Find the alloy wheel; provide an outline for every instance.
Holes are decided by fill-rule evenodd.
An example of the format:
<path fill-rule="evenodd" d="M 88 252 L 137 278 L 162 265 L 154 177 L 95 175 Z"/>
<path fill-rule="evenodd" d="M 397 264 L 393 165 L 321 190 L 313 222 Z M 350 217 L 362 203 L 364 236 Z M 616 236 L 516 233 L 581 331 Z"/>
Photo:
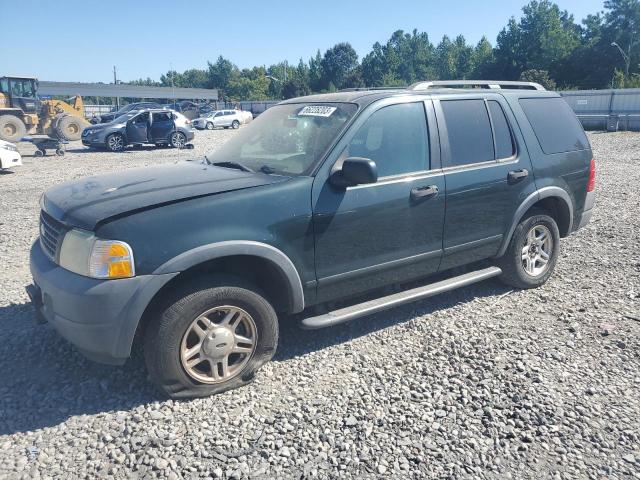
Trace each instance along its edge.
<path fill-rule="evenodd" d="M 207 384 L 215 384 L 227 381 L 240 373 L 252 357 L 255 351 L 257 343 L 257 328 L 254 320 L 245 310 L 234 306 L 219 306 L 206 311 L 193 320 L 183 336 L 180 349 L 180 358 L 182 366 L 188 375 L 199 382 Z"/>
<path fill-rule="evenodd" d="M 113 151 L 117 151 L 122 150 L 123 146 L 123 138 L 119 135 L 113 135 L 109 137 L 108 142 L 109 149 Z"/>
<path fill-rule="evenodd" d="M 186 140 L 183 134 L 179 132 L 174 132 L 171 137 L 171 141 L 172 145 L 176 148 L 182 149 L 185 145 L 186 144 Z"/>
<path fill-rule="evenodd" d="M 522 264 L 524 269 L 527 274 L 533 277 L 537 277 L 543 274 L 547 271 L 553 252 L 553 239 L 550 230 L 544 225 L 535 225 L 529 230 L 521 254 Z"/>

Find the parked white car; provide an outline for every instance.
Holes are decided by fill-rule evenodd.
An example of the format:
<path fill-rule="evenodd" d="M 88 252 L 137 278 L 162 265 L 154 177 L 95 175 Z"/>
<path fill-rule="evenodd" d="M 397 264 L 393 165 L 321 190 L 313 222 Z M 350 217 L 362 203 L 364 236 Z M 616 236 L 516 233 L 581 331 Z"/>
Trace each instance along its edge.
<path fill-rule="evenodd" d="M 22 159 L 16 145 L 12 143 L 2 140 L 0 140 L 0 170 L 2 170 L 22 165 Z"/>
<path fill-rule="evenodd" d="M 236 129 L 249 122 L 253 119 L 253 115 L 249 112 L 238 110 L 219 110 L 217 111 L 213 111 L 202 117 L 193 120 L 192 122 L 194 127 L 201 130 L 206 129 L 211 130 L 215 128 L 232 128 Z"/>

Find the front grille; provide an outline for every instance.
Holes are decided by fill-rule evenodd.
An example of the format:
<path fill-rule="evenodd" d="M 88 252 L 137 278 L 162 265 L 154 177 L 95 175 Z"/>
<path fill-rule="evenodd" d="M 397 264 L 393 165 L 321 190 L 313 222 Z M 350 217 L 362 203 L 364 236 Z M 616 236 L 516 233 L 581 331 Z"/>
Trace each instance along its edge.
<path fill-rule="evenodd" d="M 60 245 L 65 232 L 65 229 L 63 225 L 45 212 L 41 210 L 40 221 L 40 245 L 49 258 L 55 261 L 57 256 L 58 249 Z"/>

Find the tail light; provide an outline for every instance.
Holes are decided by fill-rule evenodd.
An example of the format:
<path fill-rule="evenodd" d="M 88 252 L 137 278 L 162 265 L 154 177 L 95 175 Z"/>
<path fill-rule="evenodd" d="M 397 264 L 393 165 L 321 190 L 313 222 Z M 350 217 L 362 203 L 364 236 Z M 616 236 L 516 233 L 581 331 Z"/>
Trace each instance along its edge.
<path fill-rule="evenodd" d="M 596 177 L 595 161 L 596 160 L 592 159 L 590 165 L 590 169 L 588 182 L 587 187 L 587 192 L 591 192 L 594 191 L 595 187 L 595 175 Z"/>

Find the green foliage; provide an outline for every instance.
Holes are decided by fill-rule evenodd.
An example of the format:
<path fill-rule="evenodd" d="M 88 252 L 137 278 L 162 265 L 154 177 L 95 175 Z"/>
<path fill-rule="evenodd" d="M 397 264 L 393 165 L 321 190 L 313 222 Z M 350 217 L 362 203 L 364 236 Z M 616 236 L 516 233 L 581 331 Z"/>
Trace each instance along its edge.
<path fill-rule="evenodd" d="M 222 99 L 239 100 L 283 99 L 318 92 L 329 92 L 344 88 L 371 86 L 375 87 L 408 85 L 417 81 L 441 79 L 519 79 L 541 83 L 547 88 L 591 88 L 640 86 L 640 0 L 604 0 L 604 12 L 589 15 L 578 25 L 568 12 L 549 0 L 533 0 L 523 7 L 520 19 L 511 18 L 498 35 L 495 48 L 485 36 L 473 47 L 461 34 L 453 39 L 445 35 L 435 47 L 426 32 L 396 30 L 385 43 L 376 42 L 360 63 L 357 54 L 349 43 L 338 43 L 322 54 L 319 50 L 307 61 L 300 60 L 296 67 L 283 62 L 269 66 L 241 70 L 229 60 L 221 56 L 213 63 L 209 62 L 206 70 L 190 69 L 180 73 L 171 71 L 161 76 L 159 83 L 149 78 L 135 80 L 130 84 L 217 88 Z M 629 76 L 625 75 L 626 63 L 619 50 L 611 45 L 613 41 L 630 57 Z"/>
<path fill-rule="evenodd" d="M 557 87 L 556 82 L 549 76 L 549 72 L 545 70 L 530 69 L 525 71 L 521 73 L 519 80 L 529 82 L 534 82 L 538 83 L 544 87 L 548 90 L 555 90 Z"/>
<path fill-rule="evenodd" d="M 328 86 L 332 84 L 339 89 L 345 87 L 347 80 L 351 78 L 358 65 L 358 55 L 349 43 L 339 43 L 326 51 L 321 61 L 322 77 L 321 83 Z"/>

